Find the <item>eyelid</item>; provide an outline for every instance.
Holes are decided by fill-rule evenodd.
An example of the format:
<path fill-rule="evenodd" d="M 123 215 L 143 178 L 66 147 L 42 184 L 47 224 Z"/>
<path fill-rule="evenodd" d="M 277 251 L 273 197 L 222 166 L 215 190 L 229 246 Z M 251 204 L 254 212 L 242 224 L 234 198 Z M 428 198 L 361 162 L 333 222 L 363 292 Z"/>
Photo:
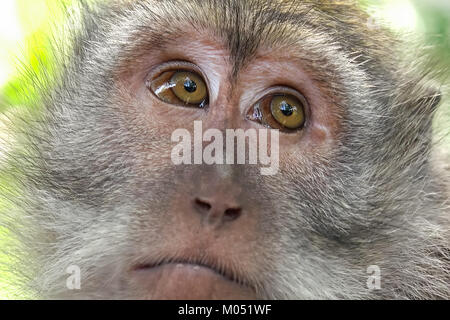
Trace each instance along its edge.
<path fill-rule="evenodd" d="M 269 88 L 258 94 L 255 98 L 256 101 L 259 101 L 265 97 L 270 95 L 283 94 L 288 94 L 293 96 L 297 98 L 302 101 L 306 102 L 309 105 L 308 99 L 301 93 L 297 90 L 292 88 L 289 86 L 278 85 Z"/>
<path fill-rule="evenodd" d="M 200 67 L 193 63 L 187 61 L 177 60 L 172 61 L 164 62 L 151 70 L 147 75 L 146 80 L 147 87 L 151 81 L 155 78 L 159 76 L 163 73 L 172 70 L 176 71 L 179 70 L 185 70 L 195 72 L 201 76 L 205 83 L 209 93 L 209 88 L 210 88 L 208 79 Z"/>

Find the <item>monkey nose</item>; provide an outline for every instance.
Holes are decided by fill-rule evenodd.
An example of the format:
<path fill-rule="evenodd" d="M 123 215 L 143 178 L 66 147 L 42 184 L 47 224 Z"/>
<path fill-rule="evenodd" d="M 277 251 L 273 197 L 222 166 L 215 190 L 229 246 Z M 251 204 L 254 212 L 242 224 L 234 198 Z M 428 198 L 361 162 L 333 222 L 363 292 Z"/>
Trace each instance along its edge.
<path fill-rule="evenodd" d="M 225 223 L 234 221 L 240 218 L 242 214 L 242 208 L 220 195 L 218 195 L 211 197 L 196 197 L 193 202 L 195 212 L 199 214 L 203 223 L 210 225 L 219 225 Z"/>

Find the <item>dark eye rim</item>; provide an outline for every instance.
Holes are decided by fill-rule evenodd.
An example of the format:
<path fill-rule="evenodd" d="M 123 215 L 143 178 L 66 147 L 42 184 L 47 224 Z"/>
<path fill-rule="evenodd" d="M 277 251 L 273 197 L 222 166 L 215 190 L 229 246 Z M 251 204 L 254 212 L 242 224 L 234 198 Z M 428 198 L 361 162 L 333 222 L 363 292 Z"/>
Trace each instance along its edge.
<path fill-rule="evenodd" d="M 276 85 L 266 90 L 262 93 L 255 97 L 256 102 L 249 106 L 245 111 L 245 115 L 247 115 L 258 105 L 266 99 L 270 97 L 274 97 L 282 95 L 288 95 L 292 96 L 300 101 L 303 105 L 303 110 L 305 119 L 303 125 L 296 129 L 291 129 L 284 127 L 280 124 L 280 128 L 272 128 L 272 127 L 262 123 L 259 123 L 263 126 L 273 129 L 279 129 L 280 132 L 294 134 L 303 131 L 309 127 L 309 123 L 311 118 L 311 111 L 310 104 L 306 96 L 301 93 L 297 90 L 289 86 L 283 85 Z M 247 118 L 248 121 L 257 122 L 255 121 Z M 273 119 L 273 116 L 270 112 L 270 115 Z M 278 122 L 275 118 L 273 121 Z"/>
<path fill-rule="evenodd" d="M 210 99 L 210 86 L 209 81 L 202 70 L 197 65 L 193 63 L 188 61 L 178 60 L 172 60 L 160 64 L 151 70 L 147 75 L 144 82 L 146 88 L 155 98 L 164 103 L 170 106 L 178 107 L 190 107 L 195 110 L 194 106 L 198 106 L 197 109 L 204 109 L 208 108 Z M 159 97 L 156 94 L 152 89 L 151 86 L 152 81 L 160 76 L 166 72 L 173 72 L 191 72 L 197 74 L 204 82 L 206 87 L 207 93 L 207 97 L 203 103 L 199 104 L 174 104 L 163 100 Z"/>

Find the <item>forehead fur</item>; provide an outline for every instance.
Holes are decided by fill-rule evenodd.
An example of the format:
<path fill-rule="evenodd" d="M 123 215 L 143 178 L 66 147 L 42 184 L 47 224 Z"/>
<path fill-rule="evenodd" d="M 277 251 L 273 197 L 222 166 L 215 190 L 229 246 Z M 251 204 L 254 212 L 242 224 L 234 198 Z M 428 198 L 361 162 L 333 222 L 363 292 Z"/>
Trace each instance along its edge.
<path fill-rule="evenodd" d="M 275 48 L 298 44 L 299 39 L 327 38 L 330 46 L 339 43 L 340 49 L 363 62 L 369 58 L 378 60 L 381 47 L 385 48 L 389 46 L 388 38 L 383 36 L 379 29 L 376 36 L 364 36 L 373 33 L 366 25 L 367 17 L 354 1 L 327 1 L 323 0 L 311 1 L 289 0 L 194 0 L 190 1 L 170 0 L 119 0 L 109 4 L 112 14 L 116 16 L 121 29 L 127 29 L 134 39 L 143 39 L 145 34 L 149 46 L 155 47 L 171 40 L 171 36 L 182 33 L 186 25 L 199 29 L 206 29 L 224 41 L 233 61 L 235 74 L 261 47 Z"/>

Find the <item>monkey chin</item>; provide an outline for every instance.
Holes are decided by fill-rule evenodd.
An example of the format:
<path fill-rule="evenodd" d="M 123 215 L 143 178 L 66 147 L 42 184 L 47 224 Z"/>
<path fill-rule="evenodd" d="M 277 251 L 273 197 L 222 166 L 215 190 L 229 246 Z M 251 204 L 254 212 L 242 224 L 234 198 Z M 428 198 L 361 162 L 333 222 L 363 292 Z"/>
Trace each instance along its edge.
<path fill-rule="evenodd" d="M 161 300 L 253 300 L 257 299 L 255 291 L 250 287 L 233 280 L 210 267 L 193 264 L 179 263 L 169 263 L 153 267 L 141 267 L 133 271 L 132 281 L 134 286 L 139 290 L 142 299 Z"/>

